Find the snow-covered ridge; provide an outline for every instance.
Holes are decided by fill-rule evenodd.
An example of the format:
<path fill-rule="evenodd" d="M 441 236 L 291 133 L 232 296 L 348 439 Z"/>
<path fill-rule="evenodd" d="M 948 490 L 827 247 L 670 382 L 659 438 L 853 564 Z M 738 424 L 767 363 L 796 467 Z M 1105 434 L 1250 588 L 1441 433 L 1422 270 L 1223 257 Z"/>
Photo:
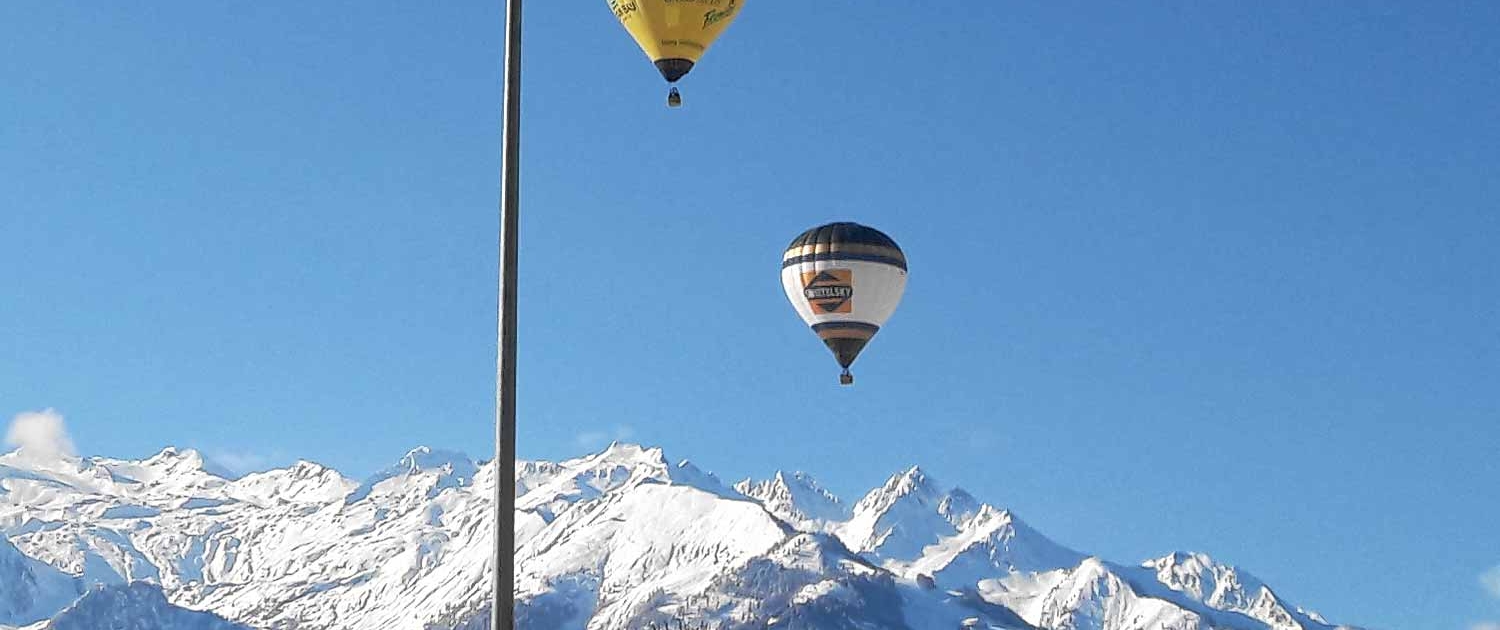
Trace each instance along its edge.
<path fill-rule="evenodd" d="M 851 513 L 840 499 L 819 485 L 811 475 L 799 471 L 788 475 L 778 470 L 770 480 L 758 481 L 747 479 L 738 482 L 734 487 L 739 493 L 757 500 L 776 516 L 803 531 L 823 531 L 848 519 Z"/>
<path fill-rule="evenodd" d="M 170 604 L 159 587 L 143 582 L 128 585 L 96 586 L 53 618 L 40 626 L 39 630 L 137 630 L 148 627 L 154 630 L 253 630 L 247 626 L 231 622 L 211 613 L 189 610 Z"/>
<path fill-rule="evenodd" d="M 1113 564 L 1053 542 L 1011 512 L 939 483 L 917 466 L 896 474 L 851 506 L 800 471 L 729 485 L 686 461 L 670 461 L 659 448 L 617 443 L 599 452 L 559 462 L 519 461 L 515 475 L 518 618 L 525 629 L 630 630 L 680 618 L 718 630 L 758 628 L 953 628 L 1322 630 L 1333 626 L 1287 602 L 1249 573 L 1198 554 L 1176 553 L 1139 563 Z M 0 628 L 44 623 L 66 611 L 81 594 L 111 587 L 98 601 L 124 602 L 123 615 L 166 615 L 213 627 L 231 622 L 253 628 L 454 630 L 487 627 L 494 465 L 421 446 L 362 482 L 310 461 L 234 479 L 193 450 L 170 448 L 142 461 L 17 452 L 0 455 Z M 166 609 L 138 584 L 160 589 Z M 207 610 L 228 620 L 183 614 Z"/>

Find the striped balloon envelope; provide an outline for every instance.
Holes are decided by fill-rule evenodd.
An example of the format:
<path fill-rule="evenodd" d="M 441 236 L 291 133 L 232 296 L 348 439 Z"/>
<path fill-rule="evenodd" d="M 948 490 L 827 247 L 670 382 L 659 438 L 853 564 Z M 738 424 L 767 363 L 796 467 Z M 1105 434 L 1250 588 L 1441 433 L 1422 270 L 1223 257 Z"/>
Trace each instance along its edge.
<path fill-rule="evenodd" d="M 901 300 L 907 279 L 907 262 L 904 254 L 892 239 L 876 229 L 850 222 L 836 222 L 808 229 L 792 241 L 783 255 L 781 279 L 785 293 L 797 312 L 832 352 L 843 370 L 840 383 L 847 385 L 854 382 L 848 368 L 892 314 Z"/>

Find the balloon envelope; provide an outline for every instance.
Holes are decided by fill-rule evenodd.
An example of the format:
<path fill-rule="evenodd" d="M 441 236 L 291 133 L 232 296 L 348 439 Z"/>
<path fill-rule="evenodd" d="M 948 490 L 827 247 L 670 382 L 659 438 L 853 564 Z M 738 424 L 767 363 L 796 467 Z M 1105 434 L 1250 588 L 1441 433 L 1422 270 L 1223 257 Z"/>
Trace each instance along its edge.
<path fill-rule="evenodd" d="M 781 279 L 786 296 L 801 317 L 830 349 L 841 366 L 847 369 L 895 310 L 904 292 L 907 276 L 906 256 L 891 238 L 876 229 L 850 222 L 838 222 L 815 227 L 799 235 L 784 252 Z"/>
<path fill-rule="evenodd" d="M 675 82 L 689 72 L 716 38 L 725 30 L 738 14 L 743 0 L 607 0 L 612 11 L 640 47 L 653 62 L 668 82 Z"/>

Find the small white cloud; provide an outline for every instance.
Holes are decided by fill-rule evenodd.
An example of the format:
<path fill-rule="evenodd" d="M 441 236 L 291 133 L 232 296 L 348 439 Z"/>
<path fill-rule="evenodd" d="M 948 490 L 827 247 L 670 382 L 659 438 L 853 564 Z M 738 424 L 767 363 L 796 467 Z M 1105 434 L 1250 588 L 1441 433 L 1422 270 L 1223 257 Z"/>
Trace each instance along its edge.
<path fill-rule="evenodd" d="M 575 442 L 578 447 L 586 449 L 601 448 L 610 441 L 628 441 L 634 434 L 633 428 L 627 425 L 616 425 L 612 431 L 598 430 L 585 431 L 575 436 Z"/>
<path fill-rule="evenodd" d="M 1497 566 L 1480 575 L 1479 582 L 1489 594 L 1496 598 L 1500 598 L 1500 566 Z M 1500 630 L 1499 627 L 1493 630 Z"/>
<path fill-rule="evenodd" d="M 63 416 L 53 409 L 49 408 L 44 410 L 23 412 L 13 417 L 5 438 L 6 446 L 36 454 L 73 456 L 76 452 L 75 447 L 66 429 Z"/>
<path fill-rule="evenodd" d="M 1480 622 L 1470 626 L 1470 630 L 1500 630 L 1500 623 L 1492 622 Z"/>

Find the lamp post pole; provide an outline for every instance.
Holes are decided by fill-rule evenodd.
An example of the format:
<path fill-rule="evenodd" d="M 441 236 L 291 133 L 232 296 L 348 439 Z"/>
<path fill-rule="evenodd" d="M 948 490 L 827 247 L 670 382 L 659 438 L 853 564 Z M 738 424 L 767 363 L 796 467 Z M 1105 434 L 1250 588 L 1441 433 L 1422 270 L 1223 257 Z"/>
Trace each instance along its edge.
<path fill-rule="evenodd" d="M 513 630 L 515 565 L 514 542 L 516 403 L 517 267 L 519 196 L 520 81 L 522 0 L 506 0 L 506 43 L 504 59 L 503 114 L 499 251 L 499 271 L 495 421 L 496 441 L 494 567 L 491 630 Z"/>

